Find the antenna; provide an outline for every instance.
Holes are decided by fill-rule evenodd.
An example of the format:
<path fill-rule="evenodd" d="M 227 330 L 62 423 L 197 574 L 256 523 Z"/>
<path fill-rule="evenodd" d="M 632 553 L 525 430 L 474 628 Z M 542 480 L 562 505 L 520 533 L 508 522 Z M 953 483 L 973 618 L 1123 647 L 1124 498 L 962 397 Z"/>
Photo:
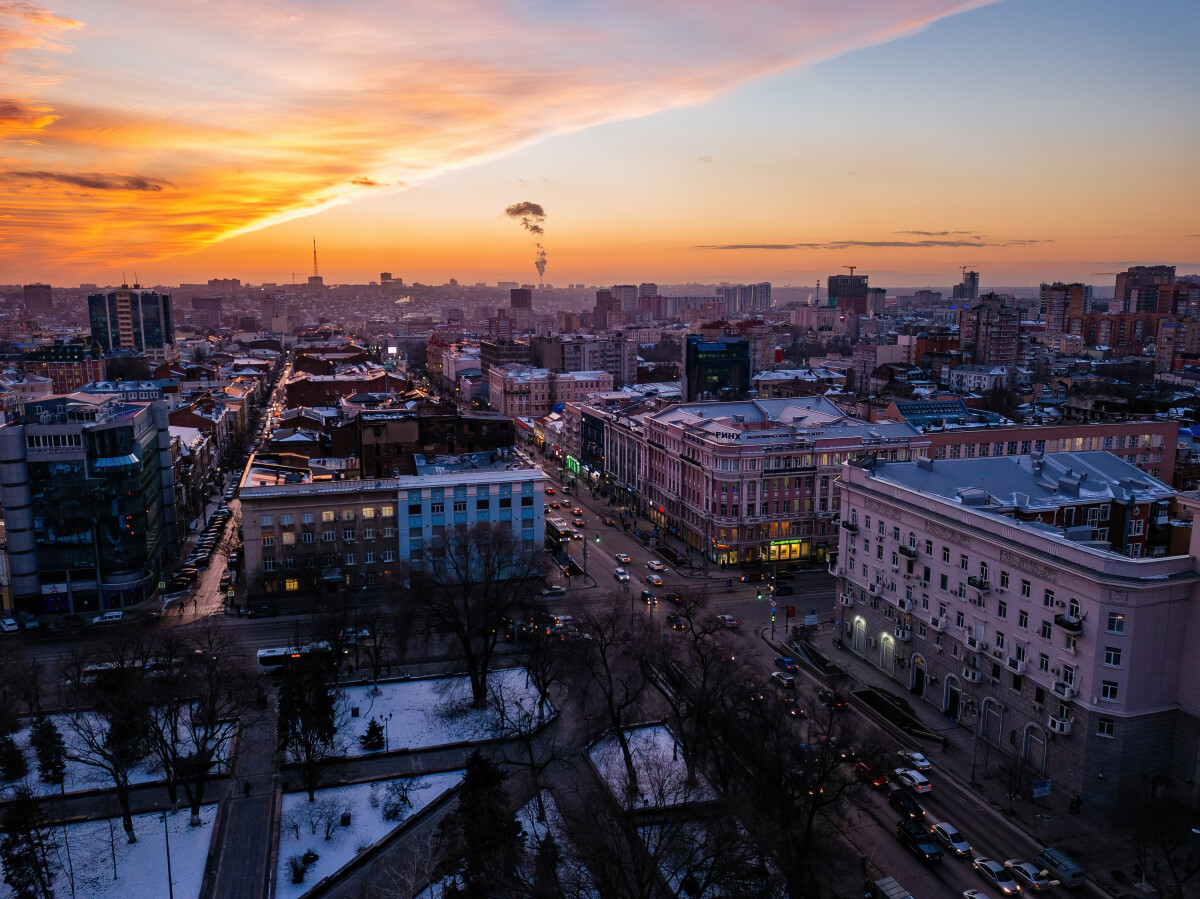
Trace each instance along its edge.
<path fill-rule="evenodd" d="M 317 253 L 315 237 L 314 235 L 313 240 L 313 277 L 319 277 L 318 265 L 317 260 Z"/>
<path fill-rule="evenodd" d="M 851 278 L 854 276 L 854 272 L 857 266 L 848 266 L 844 265 L 841 267 L 849 269 Z"/>

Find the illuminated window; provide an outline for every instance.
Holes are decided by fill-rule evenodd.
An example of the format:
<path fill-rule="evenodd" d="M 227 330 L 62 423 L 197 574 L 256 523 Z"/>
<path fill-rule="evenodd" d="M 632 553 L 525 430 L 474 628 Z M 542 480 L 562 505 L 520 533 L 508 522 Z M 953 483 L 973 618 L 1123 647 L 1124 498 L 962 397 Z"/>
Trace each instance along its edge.
<path fill-rule="evenodd" d="M 299 582 L 297 578 L 286 578 L 284 582 L 285 590 L 291 592 L 297 591 L 299 588 Z"/>

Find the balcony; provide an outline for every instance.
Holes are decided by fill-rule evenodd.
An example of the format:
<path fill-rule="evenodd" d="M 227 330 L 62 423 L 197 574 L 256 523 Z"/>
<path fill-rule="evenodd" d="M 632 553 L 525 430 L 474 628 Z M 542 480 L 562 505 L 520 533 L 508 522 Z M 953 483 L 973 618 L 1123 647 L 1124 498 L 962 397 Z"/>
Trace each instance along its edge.
<path fill-rule="evenodd" d="M 848 533 L 857 534 L 859 529 L 857 524 L 848 520 L 842 520 L 841 525 Z"/>
<path fill-rule="evenodd" d="M 1066 632 L 1071 635 L 1077 636 L 1082 634 L 1082 619 L 1072 616 L 1064 614 L 1056 614 L 1054 618 L 1054 624 Z"/>
<path fill-rule="evenodd" d="M 841 605 L 847 607 L 851 607 L 855 604 L 854 594 L 848 592 L 841 595 L 840 600 Z"/>
<path fill-rule="evenodd" d="M 912 638 L 912 633 L 911 628 L 900 625 L 896 625 L 893 630 L 893 634 L 896 640 L 903 642 L 909 642 Z"/>
<path fill-rule="evenodd" d="M 1066 718 L 1061 718 L 1053 715 L 1048 717 L 1047 727 L 1053 733 L 1065 736 L 1070 734 L 1072 729 L 1072 725 L 1070 720 Z"/>
<path fill-rule="evenodd" d="M 943 616 L 932 616 L 930 620 L 930 625 L 933 630 L 940 631 L 944 631 L 947 625 L 947 618 Z"/>
<path fill-rule="evenodd" d="M 1062 681 L 1056 681 L 1052 687 L 1055 693 L 1065 699 L 1074 699 L 1078 692 L 1074 686 Z"/>
<path fill-rule="evenodd" d="M 909 559 L 915 560 L 918 554 L 916 549 L 910 546 L 904 545 L 898 546 L 898 553 L 903 556 Z"/>
<path fill-rule="evenodd" d="M 1009 657 L 1007 660 L 1007 665 L 1008 669 L 1019 675 L 1024 675 L 1027 671 L 1027 664 L 1025 660 L 1018 659 L 1015 657 Z"/>
<path fill-rule="evenodd" d="M 905 613 L 909 613 L 913 612 L 914 604 L 912 600 L 905 598 L 900 598 L 896 601 L 900 610 Z"/>
<path fill-rule="evenodd" d="M 969 576 L 967 582 L 970 587 L 982 594 L 987 594 L 990 590 L 990 584 L 988 580 L 974 576 Z"/>

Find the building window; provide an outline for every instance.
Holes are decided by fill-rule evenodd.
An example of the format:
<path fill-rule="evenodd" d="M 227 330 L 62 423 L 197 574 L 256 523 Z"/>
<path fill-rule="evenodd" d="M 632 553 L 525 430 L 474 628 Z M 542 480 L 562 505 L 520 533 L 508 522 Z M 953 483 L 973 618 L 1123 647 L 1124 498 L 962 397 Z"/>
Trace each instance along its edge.
<path fill-rule="evenodd" d="M 263 563 L 264 571 L 275 571 L 276 560 L 273 558 L 264 558 Z"/>
<path fill-rule="evenodd" d="M 1125 614 L 1109 611 L 1107 629 L 1109 633 L 1124 633 Z"/>
<path fill-rule="evenodd" d="M 1117 647 L 1105 647 L 1104 662 L 1105 666 L 1119 667 L 1121 663 L 1122 648 Z"/>
<path fill-rule="evenodd" d="M 355 553 L 351 552 L 348 552 L 344 554 L 345 565 L 351 565 L 355 564 Z"/>
<path fill-rule="evenodd" d="M 1050 664 L 1049 656 L 1044 653 L 1039 653 L 1039 671 L 1044 673 L 1049 671 Z"/>
<path fill-rule="evenodd" d="M 933 552 L 933 543 L 929 540 L 925 540 L 925 554 L 928 556 L 932 556 Z"/>
<path fill-rule="evenodd" d="M 395 562 L 395 550 L 385 550 L 383 553 L 383 561 L 386 563 Z"/>
<path fill-rule="evenodd" d="M 336 521 L 336 516 L 334 512 L 330 510 L 326 510 L 322 512 L 322 522 L 327 523 Z"/>
<path fill-rule="evenodd" d="M 395 516 L 395 507 L 392 505 L 385 505 L 381 507 L 381 517 L 388 518 Z"/>
<path fill-rule="evenodd" d="M 1070 686 L 1074 686 L 1075 682 L 1075 669 L 1073 666 L 1064 664 L 1061 671 L 1062 682 Z"/>
<path fill-rule="evenodd" d="M 301 536 L 302 543 L 309 544 L 313 544 L 315 536 L 313 532 L 309 531 L 304 531 Z"/>
<path fill-rule="evenodd" d="M 1117 701 L 1118 697 L 1118 686 L 1117 682 L 1102 680 L 1101 699 L 1108 701 Z"/>
<path fill-rule="evenodd" d="M 1002 570 L 1000 576 L 999 588 L 1004 589 L 1008 589 L 1010 585 L 1010 579 L 1009 572 Z"/>
<path fill-rule="evenodd" d="M 355 540 L 355 529 L 351 528 L 343 529 L 342 539 L 345 541 L 352 542 Z"/>
<path fill-rule="evenodd" d="M 968 570 L 969 565 L 969 561 L 967 555 L 963 554 L 959 556 L 960 558 L 959 566 L 960 570 Z"/>
<path fill-rule="evenodd" d="M 950 563 L 950 551 L 949 547 L 942 547 L 942 559 L 943 563 Z"/>
<path fill-rule="evenodd" d="M 997 649 L 1004 649 L 1005 645 L 1005 634 L 1000 631 L 995 631 L 995 645 Z"/>
<path fill-rule="evenodd" d="M 299 588 L 299 579 L 290 577 L 285 579 L 285 590 L 291 592 L 297 591 Z"/>
<path fill-rule="evenodd" d="M 343 521 L 351 521 L 355 519 L 355 514 L 353 510 L 349 509 L 344 509 L 341 516 Z"/>
<path fill-rule="evenodd" d="M 422 508 L 420 504 L 410 504 L 408 508 L 410 515 L 418 515 L 418 516 L 422 514 Z"/>
<path fill-rule="evenodd" d="M 1031 596 L 1031 585 L 1029 581 L 1023 579 L 1021 582 L 1021 596 L 1027 598 Z"/>
<path fill-rule="evenodd" d="M 1046 589 L 1044 593 L 1043 603 L 1044 607 L 1054 607 L 1055 595 L 1053 590 Z"/>
<path fill-rule="evenodd" d="M 294 516 L 290 513 L 281 514 L 280 519 L 281 526 L 288 526 L 293 525 L 294 521 Z"/>
<path fill-rule="evenodd" d="M 273 515 L 263 515 L 260 520 L 260 525 L 263 527 L 269 527 L 273 526 Z"/>
<path fill-rule="evenodd" d="M 948 576 L 943 572 L 940 576 L 940 589 L 944 591 L 948 590 Z"/>
<path fill-rule="evenodd" d="M 1098 719 L 1096 732 L 1098 736 L 1109 738 L 1114 738 L 1115 734 L 1115 719 L 1102 717 Z"/>
<path fill-rule="evenodd" d="M 287 546 L 293 546 L 295 542 L 295 536 L 294 532 L 287 531 L 281 535 L 282 541 L 282 545 Z"/>
<path fill-rule="evenodd" d="M 998 603 L 997 612 L 997 617 L 1003 619 L 1007 619 L 1007 603 L 1001 599 Z"/>
<path fill-rule="evenodd" d="M 373 519 L 375 516 L 375 509 L 372 507 L 363 507 L 361 511 L 362 517 L 365 519 Z"/>
<path fill-rule="evenodd" d="M 373 564 L 376 560 L 376 552 L 369 550 L 364 553 L 364 564 Z"/>
<path fill-rule="evenodd" d="M 455 500 L 453 504 L 453 511 L 456 513 L 466 513 L 466 505 L 467 505 L 465 500 Z"/>
<path fill-rule="evenodd" d="M 301 523 L 305 525 L 310 525 L 314 523 L 314 514 L 310 512 L 306 512 L 301 514 Z"/>
<path fill-rule="evenodd" d="M 1043 620 L 1041 623 L 1040 632 L 1040 636 L 1045 639 L 1052 639 L 1052 627 L 1050 622 Z"/>
<path fill-rule="evenodd" d="M 265 548 L 273 547 L 275 544 L 275 540 L 274 535 L 268 534 L 262 535 L 262 546 Z"/>
<path fill-rule="evenodd" d="M 1028 628 L 1029 620 L 1028 611 L 1021 609 L 1018 614 L 1018 627 L 1024 629 Z"/>
<path fill-rule="evenodd" d="M 1129 536 L 1140 536 L 1143 532 L 1143 522 L 1140 518 L 1129 522 L 1128 532 Z"/>

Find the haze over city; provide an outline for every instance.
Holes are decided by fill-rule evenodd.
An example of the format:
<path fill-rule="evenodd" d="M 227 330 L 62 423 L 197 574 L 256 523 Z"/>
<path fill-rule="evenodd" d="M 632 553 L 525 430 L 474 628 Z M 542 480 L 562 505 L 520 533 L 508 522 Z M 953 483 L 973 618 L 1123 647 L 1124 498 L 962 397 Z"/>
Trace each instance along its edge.
<path fill-rule="evenodd" d="M 1197 269 L 1196 173 L 1199 12 L 1195 3 L 896 0 L 853 3 L 606 3 L 293 3 L 89 4 L 72 0 L 43 4 L 0 2 L 1 261 L 8 281 L 119 283 L 124 269 L 148 283 L 174 283 L 216 276 L 283 283 L 311 268 L 310 240 L 317 236 L 327 283 L 363 282 L 391 269 L 411 280 L 536 280 L 532 245 L 502 210 L 524 200 L 546 208 L 547 283 L 764 279 L 802 285 L 850 263 L 890 286 L 952 283 L 960 265 L 972 265 L 998 285 L 1081 279 L 1136 263 L 1177 262 L 1182 275 Z"/>

